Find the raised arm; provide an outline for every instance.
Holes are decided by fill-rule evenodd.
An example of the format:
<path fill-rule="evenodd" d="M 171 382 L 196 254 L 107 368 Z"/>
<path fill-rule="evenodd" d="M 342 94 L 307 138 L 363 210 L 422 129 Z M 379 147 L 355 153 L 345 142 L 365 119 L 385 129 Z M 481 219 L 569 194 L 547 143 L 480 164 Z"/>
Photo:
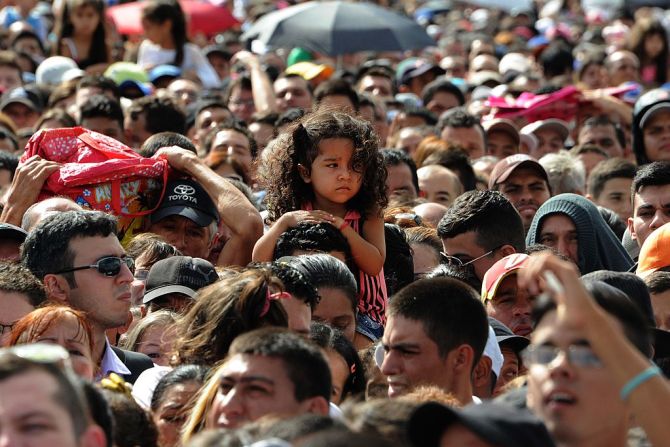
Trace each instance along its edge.
<path fill-rule="evenodd" d="M 235 265 L 246 266 L 250 261 L 254 245 L 263 233 L 263 226 L 260 214 L 241 192 L 229 182 L 221 177 L 204 164 L 194 153 L 175 147 L 159 149 L 156 156 L 166 158 L 172 167 L 192 177 L 202 186 L 213 200 L 223 222 L 230 230 L 231 236 L 224 247 L 218 259 L 217 265 Z"/>
<path fill-rule="evenodd" d="M 600 307 L 590 296 L 581 282 L 574 265 L 549 254 L 542 254 L 532 257 L 526 268 L 519 270 L 519 286 L 528 288 L 532 294 L 550 290 L 546 280 L 540 280 L 549 272 L 553 273 L 563 287 L 563 293 L 553 294 L 556 301 L 558 318 L 581 330 L 585 333 L 590 346 L 611 374 L 619 389 L 631 388 L 626 401 L 636 420 L 645 431 L 652 445 L 657 446 L 666 445 L 670 435 L 670 426 L 667 422 L 667 415 L 670 410 L 670 385 L 660 373 L 632 387 L 636 380 L 631 381 L 653 365 L 627 338 L 618 323 Z"/>

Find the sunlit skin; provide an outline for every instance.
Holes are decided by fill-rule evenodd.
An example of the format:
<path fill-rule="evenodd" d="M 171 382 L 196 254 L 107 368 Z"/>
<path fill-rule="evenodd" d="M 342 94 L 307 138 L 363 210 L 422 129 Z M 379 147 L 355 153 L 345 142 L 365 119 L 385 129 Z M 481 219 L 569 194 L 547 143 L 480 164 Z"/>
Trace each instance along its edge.
<path fill-rule="evenodd" d="M 497 379 L 493 395 L 494 397 L 503 393 L 504 386 L 518 377 L 521 371 L 521 361 L 519 355 L 509 346 L 505 346 L 501 345 L 500 348 L 504 359 L 499 376 Z"/>
<path fill-rule="evenodd" d="M 617 138 L 616 131 L 613 125 L 604 125 L 602 126 L 596 126 L 582 127 L 578 137 L 578 143 L 581 145 L 595 145 L 607 153 L 612 157 L 622 157 L 624 154 L 624 149 Z"/>
<path fill-rule="evenodd" d="M 651 298 L 651 302 L 656 323 L 658 328 L 666 331 L 670 331 L 670 289 L 663 292 L 650 294 Z"/>
<path fill-rule="evenodd" d="M 460 127 L 456 128 L 450 127 L 445 127 L 440 135 L 441 139 L 452 145 L 457 145 L 463 147 L 471 160 L 476 159 L 485 155 L 485 143 L 483 131 L 476 127 Z"/>
<path fill-rule="evenodd" d="M 208 427 L 235 428 L 269 414 L 285 417 L 297 415 L 308 411 L 308 402 L 297 402 L 294 392 L 295 387 L 287 375 L 282 360 L 270 357 L 241 354 L 237 354 L 227 360 L 221 370 L 219 388 L 212 404 L 208 419 Z"/>
<path fill-rule="evenodd" d="M 506 132 L 498 130 L 493 130 L 488 133 L 487 142 L 487 154 L 497 157 L 501 159 L 519 152 L 519 146 L 511 135 Z"/>
<path fill-rule="evenodd" d="M 443 359 L 440 355 L 437 344 L 428 337 L 421 322 L 405 318 L 401 316 L 389 316 L 383 337 L 382 343 L 385 351 L 384 360 L 380 368 L 387 380 L 388 386 L 388 396 L 394 398 L 405 394 L 418 385 L 425 384 L 435 385 L 448 390 L 452 385 L 454 378 L 447 367 L 449 355 Z"/>
<path fill-rule="evenodd" d="M 11 328 L 15 323 L 34 309 L 26 295 L 16 292 L 10 292 L 0 291 L 0 298 L 2 301 L 2 312 L 0 312 L 0 323 L 3 327 L 0 336 L 0 346 L 4 346 L 9 337 Z"/>
<path fill-rule="evenodd" d="M 538 147 L 530 155 L 539 160 L 543 156 L 549 153 L 556 153 L 563 149 L 564 149 L 564 140 L 560 133 L 550 128 L 542 128 L 535 131 L 534 134 L 537 138 L 539 142 Z"/>
<path fill-rule="evenodd" d="M 200 388 L 200 384 L 196 382 L 188 382 L 175 385 L 168 389 L 163 398 L 158 408 L 152 414 L 152 418 L 158 431 L 158 439 L 160 447 L 176 447 L 179 443 L 180 430 L 188 415 L 184 410 L 187 405 Z"/>
<path fill-rule="evenodd" d="M 299 77 L 288 77 L 278 79 L 274 84 L 274 88 L 278 108 L 281 113 L 291 108 L 300 108 L 306 110 L 310 110 L 312 106 L 312 94 L 309 89 L 307 81 Z"/>
<path fill-rule="evenodd" d="M 462 263 L 467 263 L 487 253 L 488 252 L 477 243 L 477 234 L 473 231 L 468 231 L 447 239 L 442 239 L 444 251 L 447 255 L 456 257 L 460 259 Z M 471 264 L 477 277 L 481 280 L 486 272 L 491 266 L 505 255 L 501 250 L 496 250 L 491 255 L 482 257 Z"/>
<path fill-rule="evenodd" d="M 489 316 L 495 318 L 508 327 L 517 335 L 524 336 L 528 336 L 532 331 L 532 321 L 531 316 L 532 306 L 535 297 L 531 296 L 527 290 L 518 287 L 516 273 L 512 273 L 503 279 L 499 285 L 493 298 L 486 301 L 486 309 Z"/>
<path fill-rule="evenodd" d="M 412 173 L 410 168 L 406 163 L 401 163 L 397 165 L 388 165 L 387 170 L 388 174 L 386 182 L 387 193 L 389 196 L 396 195 L 412 198 L 416 197 L 418 193 L 413 182 Z"/>
<path fill-rule="evenodd" d="M 336 351 L 332 350 L 328 350 L 326 353 L 326 358 L 328 362 L 332 378 L 332 391 L 331 402 L 336 405 L 340 404 L 342 400 L 344 387 L 349 377 L 350 373 L 349 368 L 344 358 Z"/>
<path fill-rule="evenodd" d="M 542 319 L 533 333 L 532 341 L 533 345 L 546 345 L 560 348 L 562 351 L 554 361 L 547 365 L 538 364 L 529 366 L 527 403 L 530 409 L 543 420 L 558 445 L 587 445 L 610 446 L 621 445 L 617 440 L 626 439 L 625 433 L 628 429 L 630 415 L 619 395 L 620 389 L 615 385 L 611 376 L 607 369 L 602 367 L 573 365 L 568 361 L 565 351 L 571 346 L 588 346 L 585 335 L 567 324 L 558 322 L 556 312 L 551 312 Z"/>
<path fill-rule="evenodd" d="M 664 224 L 670 221 L 670 184 L 665 185 L 643 187 L 634 195 L 633 212 L 633 217 L 628 219 L 628 228 L 633 239 L 641 246 L 647 238 L 655 229 L 659 228 Z"/>

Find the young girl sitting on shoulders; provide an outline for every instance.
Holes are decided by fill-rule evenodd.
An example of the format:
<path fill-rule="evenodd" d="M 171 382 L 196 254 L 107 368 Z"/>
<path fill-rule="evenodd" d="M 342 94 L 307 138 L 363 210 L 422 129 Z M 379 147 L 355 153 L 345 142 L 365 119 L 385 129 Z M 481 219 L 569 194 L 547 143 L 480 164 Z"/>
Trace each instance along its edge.
<path fill-rule="evenodd" d="M 93 73 L 103 73 L 110 61 L 111 51 L 107 44 L 104 20 L 105 16 L 105 4 L 103 0 L 66 0 L 60 18 L 55 25 L 58 44 L 55 48 L 55 54 L 69 57 L 76 61 L 81 69 Z"/>
<path fill-rule="evenodd" d="M 277 239 L 285 231 L 301 222 L 329 223 L 339 229 L 350 244 L 353 262 L 359 271 L 358 331 L 373 339 L 382 336 L 387 295 L 383 271 L 386 250 L 382 212 L 387 203 L 385 190 L 386 170 L 378 147 L 377 138 L 370 124 L 340 112 L 322 111 L 307 116 L 285 134 L 277 139 L 266 159 L 264 181 L 266 182 L 268 219 L 273 225 L 254 247 L 253 260 L 263 262 L 271 260 Z"/>
<path fill-rule="evenodd" d="M 197 46 L 188 42 L 185 16 L 177 0 L 151 0 L 147 1 L 142 13 L 142 25 L 144 29 L 146 38 L 140 44 L 137 63 L 143 68 L 148 71 L 156 66 L 168 64 L 182 68 L 183 78 L 193 74 L 198 77 L 202 83 L 204 88 L 208 89 L 220 87 L 221 81 L 213 68 Z"/>

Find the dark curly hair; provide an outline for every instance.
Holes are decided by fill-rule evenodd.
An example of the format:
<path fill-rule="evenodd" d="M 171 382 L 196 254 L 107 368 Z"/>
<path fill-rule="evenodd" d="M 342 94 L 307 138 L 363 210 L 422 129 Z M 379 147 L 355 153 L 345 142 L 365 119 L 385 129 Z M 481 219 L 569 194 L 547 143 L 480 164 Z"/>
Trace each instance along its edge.
<path fill-rule="evenodd" d="M 352 159 L 352 168 L 362 175 L 362 182 L 359 192 L 346 204 L 348 209 L 355 210 L 365 216 L 380 214 L 387 203 L 385 184 L 387 175 L 383 160 L 378 148 L 378 141 L 371 124 L 344 113 L 332 111 L 320 111 L 307 115 L 299 122 L 290 127 L 288 131 L 277 138 L 263 170 L 267 192 L 267 205 L 269 221 L 275 221 L 284 213 L 301 209 L 305 203 L 314 201 L 314 193 L 310 184 L 305 183 L 299 173 L 298 164 L 309 170 L 319 153 L 319 145 L 322 140 L 332 138 L 346 138 L 353 141 L 355 149 Z"/>

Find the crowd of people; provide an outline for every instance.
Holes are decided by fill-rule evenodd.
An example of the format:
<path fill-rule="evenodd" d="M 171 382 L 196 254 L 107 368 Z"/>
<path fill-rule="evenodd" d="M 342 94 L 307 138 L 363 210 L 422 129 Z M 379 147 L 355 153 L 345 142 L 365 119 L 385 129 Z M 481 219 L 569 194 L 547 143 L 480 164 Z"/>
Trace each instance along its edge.
<path fill-rule="evenodd" d="M 238 17 L 241 26 L 211 36 L 189 30 L 189 18 L 176 0 L 145 0 L 141 14 L 143 36 L 120 35 L 103 0 L 15 1 L 0 10 L 0 445 L 112 447 L 239 446 L 537 446 L 584 447 L 665 446 L 669 441 L 670 377 L 670 143 L 669 14 L 656 7 L 599 7 L 571 0 L 520 2 L 497 9 L 477 7 L 478 2 L 393 2 L 382 5 L 414 19 L 434 41 L 434 46 L 407 51 L 327 55 L 308 47 L 275 48 L 242 39 L 241 32 L 263 16 L 294 3 L 257 0 L 223 3 Z M 84 171 L 106 173 L 80 181 Z"/>

